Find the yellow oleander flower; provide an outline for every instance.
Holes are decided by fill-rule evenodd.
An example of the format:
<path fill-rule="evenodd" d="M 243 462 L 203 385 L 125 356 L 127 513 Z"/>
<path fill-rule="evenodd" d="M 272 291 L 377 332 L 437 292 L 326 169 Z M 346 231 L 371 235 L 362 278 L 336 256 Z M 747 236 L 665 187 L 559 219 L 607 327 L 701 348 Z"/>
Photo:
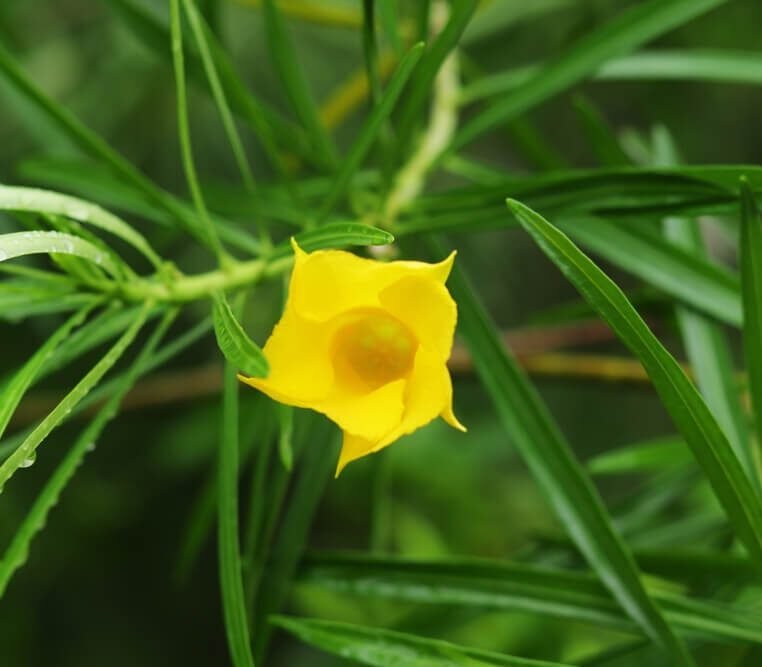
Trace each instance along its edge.
<path fill-rule="evenodd" d="M 409 261 L 380 262 L 333 250 L 305 253 L 292 239 L 295 261 L 284 313 L 263 349 L 271 370 L 267 378 L 238 377 L 281 403 L 314 409 L 326 415 L 343 429 L 344 438 L 336 475 L 349 462 L 383 448 L 440 416 L 455 428 L 466 431 L 452 412 L 452 383 L 446 364 L 451 351 L 456 320 L 456 305 L 445 286 L 456 252 L 438 264 Z"/>

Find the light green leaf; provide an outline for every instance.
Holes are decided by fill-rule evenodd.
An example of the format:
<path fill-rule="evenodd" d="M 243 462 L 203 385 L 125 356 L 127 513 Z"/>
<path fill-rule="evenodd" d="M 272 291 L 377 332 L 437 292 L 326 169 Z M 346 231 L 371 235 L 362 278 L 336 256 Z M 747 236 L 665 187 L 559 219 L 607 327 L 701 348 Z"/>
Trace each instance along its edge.
<path fill-rule="evenodd" d="M 376 667 L 565 667 L 562 663 L 531 660 L 461 646 L 438 640 L 381 629 L 328 621 L 280 616 L 272 619 L 273 624 L 287 631 L 307 643 L 328 652 L 364 665 Z"/>
<path fill-rule="evenodd" d="M 17 257 L 36 254 L 64 254 L 77 256 L 92 262 L 106 270 L 115 277 L 119 277 L 122 273 L 122 269 L 112 261 L 112 257 L 90 242 L 74 235 L 53 231 L 27 231 L 0 235 L 0 262 Z"/>
<path fill-rule="evenodd" d="M 241 372 L 253 377 L 266 377 L 269 371 L 269 365 L 261 349 L 247 335 L 233 313 L 224 296 L 220 294 L 215 296 L 213 304 L 213 317 L 215 333 L 218 345 L 226 359 Z"/>
<path fill-rule="evenodd" d="M 0 596 L 1 598 L 12 576 L 26 561 L 31 541 L 43 529 L 49 513 L 58 501 L 61 494 L 88 452 L 94 449 L 96 441 L 107 424 L 114 417 L 123 398 L 146 369 L 147 364 L 157 345 L 176 316 L 177 311 L 170 311 L 158 326 L 130 368 L 120 378 L 107 402 L 78 437 L 73 445 L 38 496 L 21 524 L 15 532 L 12 540 L 0 562 Z"/>
<path fill-rule="evenodd" d="M 640 442 L 610 450 L 596 456 L 587 462 L 587 469 L 594 475 L 605 475 L 628 474 L 648 472 L 657 473 L 672 468 L 681 467 L 693 460 L 690 451 L 682 438 L 676 437 L 667 437 Z"/>
<path fill-rule="evenodd" d="M 83 307 L 80 311 L 70 318 L 44 342 L 0 391 L 0 438 L 1 438 L 16 408 L 27 390 L 39 374 L 42 368 L 49 360 L 61 343 L 67 340 L 71 332 L 82 324 L 95 305 L 94 303 Z"/>
<path fill-rule="evenodd" d="M 0 186 L 0 210 L 12 210 L 54 214 L 68 217 L 83 223 L 86 223 L 105 230 L 124 240 L 138 250 L 158 269 L 161 265 L 161 260 L 152 249 L 144 237 L 121 219 L 98 206 L 84 200 L 50 191 L 31 188 Z"/>
<path fill-rule="evenodd" d="M 762 503 L 723 432 L 701 397 L 680 366 L 653 334 L 617 286 L 562 233 L 536 213 L 519 202 L 508 200 L 508 207 L 545 253 L 561 270 L 593 308 L 606 320 L 616 334 L 632 351 L 644 366 L 667 410 L 693 452 L 694 456 L 710 482 L 736 533 L 756 562 L 762 564 Z"/>
<path fill-rule="evenodd" d="M 116 363 L 132 342 L 144 324 L 151 309 L 151 304 L 146 303 L 125 332 L 106 354 L 100 360 L 32 431 L 11 455 L 6 458 L 0 466 L 0 490 L 18 469 L 26 466 L 35 459 L 37 449 L 45 439 L 71 412 L 99 382 L 112 366 Z"/>

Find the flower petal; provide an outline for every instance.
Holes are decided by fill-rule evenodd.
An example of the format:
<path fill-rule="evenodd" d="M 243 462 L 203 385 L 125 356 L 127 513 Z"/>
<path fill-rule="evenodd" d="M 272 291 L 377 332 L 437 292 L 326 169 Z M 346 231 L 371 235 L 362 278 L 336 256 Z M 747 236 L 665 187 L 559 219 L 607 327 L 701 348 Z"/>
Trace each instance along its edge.
<path fill-rule="evenodd" d="M 402 418 L 404 406 L 403 401 L 407 380 L 401 379 L 386 384 L 373 391 L 362 394 L 347 392 L 338 393 L 314 408 L 325 414 L 346 432 L 366 440 L 377 442 L 398 425 Z"/>
<path fill-rule="evenodd" d="M 442 283 L 448 276 L 454 260 L 454 253 L 442 262 L 435 264 L 412 261 L 397 261 L 385 263 L 360 257 L 344 251 L 330 250 L 317 251 L 307 254 L 292 240 L 295 253 L 295 264 L 289 288 L 289 304 L 303 317 L 319 321 L 325 321 L 349 310 L 360 308 L 373 308 L 379 306 L 378 295 L 382 290 L 405 276 L 415 275 Z"/>
<path fill-rule="evenodd" d="M 449 372 L 444 362 L 422 346 L 417 353 L 413 370 L 407 382 L 404 401 L 405 409 L 399 425 L 387 434 L 375 447 L 373 452 L 387 446 L 402 436 L 410 433 L 427 424 L 445 411 L 451 398 L 452 391 Z"/>
<path fill-rule="evenodd" d="M 343 439 L 342 447 L 336 469 L 335 476 L 338 477 L 347 464 L 364 456 L 374 452 L 373 446 L 376 444 L 372 441 L 366 440 L 358 436 L 345 432 Z"/>
<path fill-rule="evenodd" d="M 283 403 L 300 407 L 312 407 L 330 394 L 335 379 L 329 351 L 333 327 L 301 318 L 288 307 L 281 320 L 277 325 L 264 347 L 263 351 L 271 369 L 267 378 L 252 378 L 238 375 L 242 382 L 260 390 L 275 400 Z"/>
<path fill-rule="evenodd" d="M 457 316 L 456 304 L 443 284 L 430 278 L 417 275 L 408 275 L 398 280 L 380 292 L 379 300 L 383 308 L 406 325 L 416 337 L 421 345 L 425 346 L 436 358 L 443 362 L 449 358 L 452 346 Z"/>

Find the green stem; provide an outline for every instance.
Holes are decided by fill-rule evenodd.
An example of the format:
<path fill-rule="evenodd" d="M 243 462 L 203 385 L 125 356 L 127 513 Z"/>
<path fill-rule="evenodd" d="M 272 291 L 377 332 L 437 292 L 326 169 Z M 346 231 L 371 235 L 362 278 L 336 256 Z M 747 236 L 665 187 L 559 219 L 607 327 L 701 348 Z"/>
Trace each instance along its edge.
<path fill-rule="evenodd" d="M 116 294 L 125 300 L 142 302 L 149 299 L 158 302 L 181 303 L 208 298 L 216 291 L 228 291 L 252 285 L 261 279 L 279 274 L 289 269 L 293 262 L 293 257 L 289 256 L 270 261 L 258 259 L 241 262 L 229 262 L 224 268 L 192 276 L 188 276 L 165 282 L 148 279 L 143 279 L 132 283 L 118 284 L 112 282 L 103 284 L 101 289 Z"/>
<path fill-rule="evenodd" d="M 176 88 L 178 129 L 183 167 L 194 204 L 206 233 L 208 240 L 216 255 L 221 265 L 225 265 L 229 260 L 223 248 L 209 214 L 199 185 L 194 163 L 188 118 L 187 99 L 179 0 L 170 0 L 171 24 L 171 42 Z"/>

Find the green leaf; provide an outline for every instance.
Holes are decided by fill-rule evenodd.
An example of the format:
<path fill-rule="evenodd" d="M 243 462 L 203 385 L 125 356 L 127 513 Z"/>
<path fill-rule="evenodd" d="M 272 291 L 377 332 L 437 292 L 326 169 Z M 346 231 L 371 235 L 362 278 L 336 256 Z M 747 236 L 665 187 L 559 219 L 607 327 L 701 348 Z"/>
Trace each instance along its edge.
<path fill-rule="evenodd" d="M 145 322 L 151 309 L 151 304 L 146 303 L 142 308 L 129 327 L 120 338 L 102 358 L 31 432 L 11 455 L 6 458 L 0 466 L 0 490 L 18 469 L 24 467 L 34 460 L 37 448 L 47 437 L 71 412 L 99 382 L 108 371 L 119 359 L 135 338 Z"/>
<path fill-rule="evenodd" d="M 300 582 L 338 592 L 367 597 L 378 597 L 420 604 L 449 605 L 494 610 L 519 611 L 584 622 L 592 625 L 638 633 L 639 628 L 621 609 L 605 588 L 592 574 L 522 563 L 480 559 L 449 558 L 445 560 L 411 559 L 348 554 L 314 554 L 307 557 L 300 573 Z M 667 618 L 685 634 L 711 640 L 762 642 L 762 620 L 741 605 L 722 604 L 672 593 L 666 590 L 654 589 L 652 593 Z"/>
<path fill-rule="evenodd" d="M 57 284 L 35 280 L 5 280 L 0 283 L 0 319 L 14 322 L 38 315 L 72 311 L 94 303 L 100 300 L 99 296 L 94 294 L 74 292 L 74 285 Z"/>
<path fill-rule="evenodd" d="M 385 245 L 394 242 L 394 236 L 387 231 L 361 223 L 347 222 L 328 223 L 318 228 L 299 233 L 294 237 L 300 248 L 308 252 L 323 249 L 341 248 L 351 246 Z M 291 257 L 294 252 L 290 244 L 284 243 L 277 246 L 273 251 L 271 258 L 275 259 Z"/>
<path fill-rule="evenodd" d="M 286 471 L 291 472 L 293 467 L 293 444 L 292 446 L 293 430 L 294 410 L 292 406 L 280 404 L 277 407 L 279 424 L 278 445 L 278 450 L 281 462 Z"/>
<path fill-rule="evenodd" d="M 458 305 L 461 331 L 470 350 L 476 371 L 494 404 L 506 432 L 528 466 L 540 488 L 567 531 L 596 573 L 628 615 L 641 627 L 645 634 L 662 645 L 679 664 L 692 664 L 682 644 L 675 636 L 644 588 L 636 565 L 625 544 L 615 530 L 601 498 L 536 391 L 510 355 L 497 328 L 477 298 L 462 271 L 456 265 L 450 278 L 450 288 Z"/>
<path fill-rule="evenodd" d="M 482 4 L 464 32 L 461 41 L 462 45 L 471 47 L 483 40 L 495 37 L 520 23 L 523 23 L 539 18 L 545 14 L 570 7 L 575 0 L 536 0 L 526 3 L 519 3 L 512 0 L 496 0 L 486 4 Z"/>
<path fill-rule="evenodd" d="M 740 326 L 742 317 L 739 280 L 736 275 L 704 258 L 697 257 L 693 252 L 678 247 L 641 225 L 611 222 L 591 217 L 563 220 L 559 225 L 564 232 L 596 254 L 696 309 L 734 326 Z"/>
<path fill-rule="evenodd" d="M 735 377 L 732 356 L 725 334 L 720 325 L 693 309 L 678 306 L 675 312 L 688 359 L 698 387 L 723 430 L 747 474 L 752 476 L 754 468 L 750 447 L 749 430 L 741 403 L 739 387 Z M 662 222 L 665 237 L 676 245 L 702 259 L 708 259 L 698 220 L 670 217 Z M 677 162 L 678 154 L 670 133 L 662 126 L 653 129 L 654 161 L 669 164 Z"/>
<path fill-rule="evenodd" d="M 178 130 L 181 158 L 186 179 L 201 227 L 206 240 L 217 256 L 218 262 L 223 263 L 225 256 L 225 252 L 221 244 L 215 227 L 209 215 L 199 183 L 194 160 L 190 130 L 187 99 L 183 44 L 183 37 L 180 13 L 180 0 L 170 0 L 171 47 L 173 58 L 173 67 L 177 102 L 176 106 Z"/>
<path fill-rule="evenodd" d="M 224 89 L 234 111 L 250 125 L 260 140 L 272 164 L 282 173 L 283 168 L 277 145 L 279 141 L 303 157 L 309 157 L 303 132 L 297 125 L 288 121 L 253 95 L 242 82 L 226 52 L 208 28 L 204 26 L 205 36 Z M 169 27 L 143 6 L 132 0 L 105 0 L 119 15 L 123 23 L 130 28 L 137 38 L 160 58 L 169 63 L 171 55 L 166 45 L 171 41 Z M 204 80 L 205 74 L 202 61 L 193 51 L 188 56 L 188 72 L 190 77 L 200 84 Z"/>
<path fill-rule="evenodd" d="M 681 467 L 693 460 L 690 451 L 682 438 L 676 437 L 665 437 L 636 443 L 605 452 L 594 457 L 587 462 L 587 469 L 594 475 L 607 475 L 628 474 L 648 472 L 657 473 L 670 468 Z"/>
<path fill-rule="evenodd" d="M 263 662 L 271 631 L 268 621 L 270 615 L 278 612 L 289 591 L 294 574 L 305 547 L 312 521 L 323 492 L 335 469 L 336 455 L 336 432 L 334 426 L 324 419 L 317 422 L 310 416 L 310 431 L 300 434 L 301 445 L 299 449 L 303 454 L 300 458 L 295 480 L 276 536 L 269 551 L 270 541 L 268 535 L 273 528 L 275 519 L 286 490 L 285 484 L 277 491 L 268 497 L 268 502 L 280 498 L 274 505 L 275 514 L 270 510 L 264 538 L 260 543 L 266 556 L 258 565 L 264 568 L 262 572 L 256 573 L 259 577 L 252 587 L 256 593 L 256 613 L 254 621 L 255 635 L 255 655 L 259 663 Z M 285 483 L 288 479 L 284 474 L 281 478 Z"/>
<path fill-rule="evenodd" d="M 163 263 L 142 235 L 121 219 L 98 206 L 84 200 L 50 191 L 31 188 L 0 186 L 0 210 L 12 210 L 54 214 L 68 217 L 83 223 L 87 223 L 111 233 L 125 241 L 141 252 L 157 269 Z"/>
<path fill-rule="evenodd" d="M 616 136 L 595 104 L 587 97 L 582 94 L 576 94 L 574 98 L 574 106 L 586 136 L 600 164 L 607 166 L 620 166 L 632 164 L 623 150 Z"/>
<path fill-rule="evenodd" d="M 252 377 L 266 377 L 269 371 L 269 365 L 261 349 L 247 335 L 233 313 L 223 294 L 214 296 L 213 309 L 213 317 L 215 333 L 219 348 L 227 360 L 240 371 Z"/>
<path fill-rule="evenodd" d="M 0 74 L 4 75 L 15 89 L 49 117 L 62 134 L 74 142 L 81 150 L 106 164 L 127 181 L 131 183 L 153 202 L 175 217 L 187 231 L 200 233 L 192 210 L 156 186 L 127 160 L 68 111 L 43 93 L 17 65 L 12 55 L 0 43 Z"/>
<path fill-rule="evenodd" d="M 736 533 L 756 562 L 762 562 L 762 503 L 723 432 L 701 397 L 680 366 L 653 334 L 618 287 L 564 235 L 539 215 L 519 202 L 508 200 L 509 208 L 542 249 L 643 364 L 662 400 L 663 404 L 686 441 L 711 484 Z"/>
<path fill-rule="evenodd" d="M 0 391 L 0 438 L 1 438 L 15 410 L 27 390 L 39 374 L 42 368 L 54 353 L 61 343 L 67 340 L 72 331 L 81 325 L 96 304 L 94 303 L 84 307 L 67 321 L 46 340 Z"/>
<path fill-rule="evenodd" d="M 744 178 L 741 182 L 741 226 L 740 257 L 743 303 L 743 338 L 749 386 L 757 443 L 762 439 L 762 222 L 756 202 L 747 182 Z"/>
<path fill-rule="evenodd" d="M 429 98 L 434 80 L 443 63 L 456 47 L 478 4 L 477 0 L 456 0 L 451 3 L 449 16 L 446 24 L 433 40 L 424 55 L 412 79 L 395 124 L 400 145 L 403 151 L 407 151 L 413 135 L 413 131 Z"/>
<path fill-rule="evenodd" d="M 73 191 L 114 208 L 121 210 L 170 228 L 176 225 L 175 218 L 166 208 L 155 204 L 140 189 L 115 177 L 96 165 L 52 159 L 28 160 L 21 163 L 20 172 L 23 176 L 44 184 Z M 213 214 L 211 216 L 218 230 L 220 238 L 227 243 L 248 252 L 255 254 L 261 251 L 260 243 L 242 229 L 231 222 Z M 186 212 L 191 211 L 184 203 L 180 202 Z"/>
<path fill-rule="evenodd" d="M 693 80 L 722 83 L 762 85 L 762 55 L 757 51 L 730 51 L 705 49 L 707 50 L 653 50 L 636 53 L 624 58 L 612 60 L 606 63 L 597 71 L 595 78 L 602 80 Z"/>
<path fill-rule="evenodd" d="M 110 256 L 92 243 L 84 239 L 70 234 L 53 231 L 27 231 L 0 235 L 0 261 L 33 254 L 58 254 L 73 255 L 87 260 L 103 268 L 116 277 L 121 276 L 124 270 L 121 266 L 115 264 Z"/>
<path fill-rule="evenodd" d="M 219 113 L 229 142 L 244 183 L 250 191 L 254 189 L 254 178 L 242 143 L 233 119 L 217 68 L 211 53 L 211 49 L 206 36 L 210 31 L 202 16 L 196 7 L 194 0 L 182 0 L 185 11 L 195 38 L 213 97 Z"/>
<path fill-rule="evenodd" d="M 628 52 L 653 39 L 724 3 L 726 0 L 650 0 L 638 4 L 623 12 L 613 20 L 590 33 L 543 65 L 534 75 L 504 98 L 477 115 L 463 126 L 454 138 L 449 152 L 453 152 L 487 132 L 533 108 L 585 78 L 607 61 Z"/>
<path fill-rule="evenodd" d="M 565 667 L 562 663 L 531 660 L 465 647 L 438 640 L 376 628 L 322 620 L 278 616 L 272 619 L 272 623 L 294 635 L 306 643 L 343 658 L 374 667 L 489 667 L 493 666 L 512 667 Z"/>
<path fill-rule="evenodd" d="M 235 366 L 226 362 L 224 374 L 221 445 L 219 449 L 218 488 L 218 552 L 223 611 L 229 650 L 234 667 L 255 667 L 251 650 L 241 568 L 238 513 L 238 468 L 239 448 L 238 383 Z"/>
<path fill-rule="evenodd" d="M 757 51 L 699 50 L 648 50 L 609 60 L 597 69 L 593 75 L 594 81 L 625 81 L 629 80 L 648 81 L 691 80 L 715 83 L 762 85 L 762 57 Z M 483 98 L 508 92 L 532 78 L 540 69 L 542 65 L 530 65 L 482 77 L 463 88 L 460 94 L 460 104 L 467 104 Z"/>
<path fill-rule="evenodd" d="M 402 59 L 383 93 L 371 112 L 365 120 L 359 134 L 353 143 L 347 155 L 342 161 L 342 165 L 325 200 L 319 217 L 324 218 L 344 194 L 353 177 L 357 172 L 363 160 L 374 143 L 383 124 L 389 117 L 407 81 L 423 53 L 424 45 L 420 43 L 414 46 Z"/>
<path fill-rule="evenodd" d="M 114 417 L 123 398 L 146 369 L 148 361 L 166 331 L 176 316 L 177 311 L 169 311 L 163 320 L 156 328 L 151 337 L 129 369 L 120 378 L 107 402 L 78 437 L 38 496 L 21 524 L 15 532 L 12 540 L 0 562 L 0 596 L 1 598 L 12 576 L 26 561 L 31 541 L 43 529 L 49 513 L 56 504 L 63 490 L 73 476 L 88 452 L 94 449 L 95 443 L 109 421 Z"/>
<path fill-rule="evenodd" d="M 294 47 L 287 30 L 286 24 L 280 9 L 274 0 L 263 0 L 262 6 L 265 34 L 273 64 L 283 85 L 292 108 L 310 137 L 313 146 L 319 153 L 326 164 L 333 165 L 337 163 L 336 151 L 331 138 L 321 122 L 317 106 L 309 89 L 309 85 L 299 64 Z"/>

